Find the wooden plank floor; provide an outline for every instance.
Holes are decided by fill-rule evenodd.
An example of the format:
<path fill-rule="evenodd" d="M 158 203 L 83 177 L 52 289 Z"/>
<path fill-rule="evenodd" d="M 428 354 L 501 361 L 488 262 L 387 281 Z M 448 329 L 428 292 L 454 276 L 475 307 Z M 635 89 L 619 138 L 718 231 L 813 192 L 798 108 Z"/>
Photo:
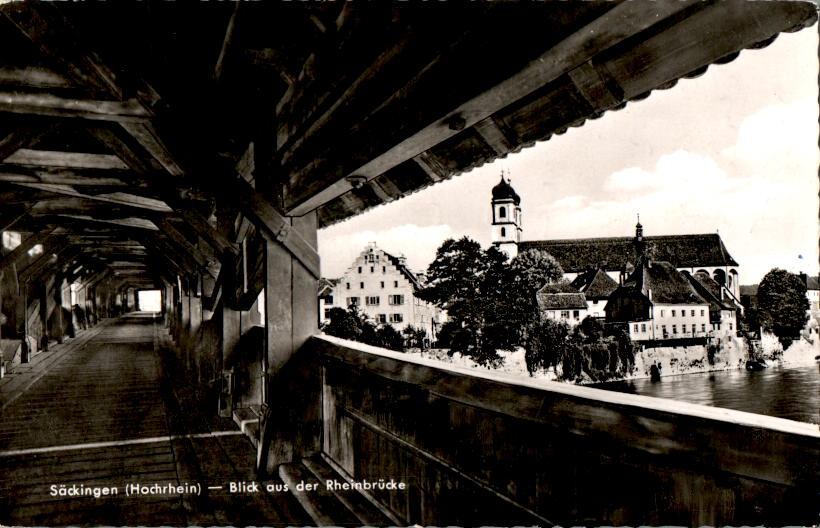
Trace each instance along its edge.
<path fill-rule="evenodd" d="M 164 371 L 169 367 L 157 344 L 158 329 L 152 317 L 145 314 L 133 314 L 108 322 L 88 342 L 65 353 L 65 357 L 31 379 L 37 380 L 11 398 L 2 391 L 14 383 L 0 385 L 0 395 L 9 403 L 0 413 L 0 525 L 129 525 L 271 525 L 304 524 L 305 514 L 285 494 L 230 494 L 225 489 L 230 481 L 253 481 L 255 453 L 248 439 L 239 434 L 232 422 L 213 418 L 177 394 L 185 394 L 186 386 L 172 386 L 171 381 L 180 377 Z M 200 484 L 201 494 L 176 493 L 130 496 L 125 494 L 127 484 Z M 70 497 L 52 495 L 52 486 L 82 487 L 117 487 L 118 495 Z M 208 486 L 224 488 L 207 490 Z"/>

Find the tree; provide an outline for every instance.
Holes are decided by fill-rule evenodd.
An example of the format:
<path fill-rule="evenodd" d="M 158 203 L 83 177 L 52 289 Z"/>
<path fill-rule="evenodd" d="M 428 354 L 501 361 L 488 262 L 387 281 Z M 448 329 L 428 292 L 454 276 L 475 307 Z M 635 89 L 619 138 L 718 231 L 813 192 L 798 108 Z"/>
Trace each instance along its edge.
<path fill-rule="evenodd" d="M 500 362 L 497 350 L 510 350 L 522 344 L 528 330 L 538 319 L 536 292 L 547 283 L 558 279 L 564 274 L 557 262 L 546 253 L 536 250 L 524 251 L 510 263 L 505 253 L 493 246 L 483 251 L 479 244 L 467 237 L 457 240 L 447 239 L 438 250 L 436 258 L 427 270 L 428 286 L 419 293 L 420 297 L 447 310 L 450 321 L 439 335 L 440 342 L 449 344 L 451 353 L 458 352 L 470 356 L 480 364 L 491 365 Z"/>
<path fill-rule="evenodd" d="M 424 349 L 428 348 L 427 333 L 425 329 L 418 327 L 407 326 L 402 332 L 405 342 L 408 347 L 415 348 Z"/>
<path fill-rule="evenodd" d="M 777 336 L 785 350 L 791 343 L 792 339 L 799 336 L 809 318 L 809 303 L 806 293 L 806 285 L 799 276 L 778 268 L 774 268 L 766 274 L 761 282 L 758 290 L 759 316 L 760 322 L 763 328 Z"/>
<path fill-rule="evenodd" d="M 376 330 L 377 346 L 391 350 L 402 352 L 404 349 L 404 340 L 401 334 L 392 326 L 387 324 L 383 324 Z"/>
<path fill-rule="evenodd" d="M 484 317 L 487 312 L 486 304 L 489 300 L 482 290 L 486 289 L 485 277 L 490 266 L 500 259 L 505 262 L 506 257 L 497 250 L 489 256 L 478 243 L 468 237 L 464 237 L 458 240 L 450 239 L 445 240 L 437 251 L 436 257 L 427 270 L 427 286 L 416 294 L 422 299 L 437 305 L 447 311 L 453 331 L 450 337 L 450 353 L 460 352 L 466 355 L 475 356 L 482 348 L 483 329 L 485 325 Z"/>
<path fill-rule="evenodd" d="M 347 310 L 337 307 L 331 308 L 328 313 L 329 320 L 322 329 L 326 334 L 346 339 L 355 340 L 359 340 L 361 335 L 361 318 L 358 311 L 354 305 Z"/>

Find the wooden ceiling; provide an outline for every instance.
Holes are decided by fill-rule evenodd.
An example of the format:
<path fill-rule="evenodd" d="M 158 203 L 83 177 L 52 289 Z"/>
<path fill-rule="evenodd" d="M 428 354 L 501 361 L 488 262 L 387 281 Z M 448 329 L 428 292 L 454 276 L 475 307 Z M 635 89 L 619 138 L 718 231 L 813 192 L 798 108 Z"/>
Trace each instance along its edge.
<path fill-rule="evenodd" d="M 215 276 L 222 255 L 237 252 L 235 228 L 242 216 L 301 216 L 316 210 L 320 226 L 332 224 L 543 140 L 675 84 L 682 77 L 701 75 L 710 64 L 729 61 L 745 48 L 763 47 L 781 31 L 795 31 L 816 22 L 816 5 L 809 2 L 686 1 L 676 2 L 200 2 L 144 0 L 108 2 L 0 2 L 0 229 L 49 234 L 43 240 L 67 262 L 66 268 L 168 278 L 198 271 Z"/>

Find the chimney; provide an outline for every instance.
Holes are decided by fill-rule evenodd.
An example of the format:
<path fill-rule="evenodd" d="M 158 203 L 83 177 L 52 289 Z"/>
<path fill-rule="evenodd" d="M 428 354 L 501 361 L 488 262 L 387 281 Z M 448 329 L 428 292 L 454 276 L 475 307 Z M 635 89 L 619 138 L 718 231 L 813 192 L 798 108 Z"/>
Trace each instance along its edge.
<path fill-rule="evenodd" d="M 808 277 L 806 273 L 801 272 L 800 271 L 799 276 L 805 286 L 808 288 Z"/>

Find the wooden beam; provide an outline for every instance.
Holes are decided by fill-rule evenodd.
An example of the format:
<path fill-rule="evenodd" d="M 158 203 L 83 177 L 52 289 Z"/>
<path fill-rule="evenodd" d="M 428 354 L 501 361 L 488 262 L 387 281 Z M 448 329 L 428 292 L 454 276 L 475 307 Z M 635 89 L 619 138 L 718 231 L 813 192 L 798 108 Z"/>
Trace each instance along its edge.
<path fill-rule="evenodd" d="M 126 181 L 128 175 L 124 171 L 112 170 L 105 171 L 89 169 L 73 169 L 57 167 L 51 168 L 35 168 L 9 164 L 0 164 L 0 182 L 17 183 L 38 183 L 58 185 L 98 186 L 113 187 L 124 187 L 134 185 Z M 115 174 L 123 176 L 114 178 Z"/>
<path fill-rule="evenodd" d="M 13 154 L 5 159 L 4 162 L 10 164 L 28 165 L 52 167 L 125 170 L 129 168 L 121 159 L 113 155 L 82 153 L 25 149 L 18 150 Z"/>
<path fill-rule="evenodd" d="M 54 230 L 54 227 L 34 234 L 22 241 L 20 245 L 15 248 L 12 252 L 8 254 L 0 260 L 0 272 L 1 272 L 18 261 L 27 254 L 29 250 L 38 244 L 44 244 L 49 238 Z"/>
<path fill-rule="evenodd" d="M 4 206 L 1 214 L 0 215 L 0 231 L 10 230 L 16 223 L 28 214 L 29 207 L 9 206 Z"/>
<path fill-rule="evenodd" d="M 30 88 L 38 88 L 42 89 L 57 88 L 70 88 L 71 84 L 65 77 L 51 70 L 38 66 L 28 66 L 23 68 L 19 68 L 11 66 L 0 67 L 0 86 L 20 86 Z"/>
<path fill-rule="evenodd" d="M 64 118 L 77 118 L 89 120 L 97 120 L 134 123 L 142 123 L 150 120 L 151 114 L 138 100 L 130 99 L 123 101 L 97 100 L 70 98 L 50 94 L 38 93 L 0 92 L 0 112 L 29 115 L 37 115 Z"/>
<path fill-rule="evenodd" d="M 222 233 L 213 226 L 199 213 L 190 209 L 177 207 L 177 213 L 181 215 L 181 220 L 186 222 L 215 250 L 221 254 L 228 252 L 234 255 L 238 255 L 240 250 L 238 245 L 232 242 Z"/>
<path fill-rule="evenodd" d="M 56 194 L 74 197 L 92 201 L 103 202 L 135 208 L 166 213 L 174 211 L 168 205 L 161 201 L 127 193 L 118 192 L 103 194 L 87 194 L 77 191 L 71 187 L 66 185 L 59 185 L 35 183 L 20 183 L 14 182 L 14 184 Z"/>
<path fill-rule="evenodd" d="M 244 213 L 260 228 L 266 232 L 270 239 L 277 242 L 283 246 L 317 279 L 321 276 L 319 255 L 316 249 L 301 236 L 296 230 L 292 229 L 292 220 L 279 213 L 267 198 L 257 192 L 241 178 L 236 178 L 234 185 L 240 197 L 241 202 L 239 205 Z"/>
<path fill-rule="evenodd" d="M 206 269 L 210 275 L 216 276 L 209 268 L 211 261 L 196 247 L 187 240 L 167 219 L 163 219 L 160 223 L 163 234 L 167 236 L 172 242 L 178 246 L 202 268 Z"/>
<path fill-rule="evenodd" d="M 81 86 L 93 89 L 96 93 L 113 95 L 118 98 L 122 98 L 123 90 L 116 81 L 116 77 L 95 54 L 82 48 L 75 40 L 76 33 L 69 23 L 60 13 L 57 7 L 47 2 L 11 2 L 0 6 L 0 12 L 26 36 L 43 53 L 48 56 L 67 78 Z"/>
<path fill-rule="evenodd" d="M 624 94 L 615 81 L 607 81 L 596 68 L 595 64 L 591 60 L 582 64 L 569 72 L 569 76 L 575 86 L 585 99 L 595 111 L 599 112 L 615 106 L 621 103 Z"/>
<path fill-rule="evenodd" d="M 180 250 L 177 246 L 173 244 L 166 238 L 157 236 L 150 242 L 146 241 L 146 245 L 155 246 L 157 251 L 154 254 L 162 256 L 174 262 L 178 268 L 182 271 L 181 275 L 193 275 L 198 274 L 201 267 L 190 255 Z"/>
<path fill-rule="evenodd" d="M 32 145 L 44 136 L 54 130 L 46 127 L 36 126 L 22 126 L 16 128 L 4 137 L 0 142 L 0 162 L 20 149 Z"/>
<path fill-rule="evenodd" d="M 97 218 L 86 215 L 64 214 L 59 213 L 55 214 L 47 213 L 41 216 L 50 216 L 86 222 L 106 224 L 151 231 L 158 231 L 157 225 L 146 219 L 133 217 L 118 219 L 107 219 Z"/>
<path fill-rule="evenodd" d="M 47 266 L 57 264 L 61 256 L 70 246 L 63 240 L 49 248 L 45 249 L 42 255 L 34 262 L 25 268 L 19 275 L 19 281 L 23 284 L 39 277 Z"/>
<path fill-rule="evenodd" d="M 90 126 L 85 129 L 99 141 L 108 148 L 123 162 L 132 170 L 138 174 L 142 175 L 146 175 L 154 171 L 154 167 L 145 159 L 139 155 L 117 134 L 112 130 L 104 126 Z"/>
<path fill-rule="evenodd" d="M 466 101 L 459 103 L 455 100 L 450 110 L 422 126 L 417 132 L 385 149 L 377 140 L 365 146 L 374 155 L 365 163 L 357 166 L 356 156 L 338 165 L 344 172 L 342 177 L 328 182 L 319 191 L 307 191 L 315 188 L 318 166 L 312 162 L 302 167 L 285 166 L 285 172 L 291 175 L 286 198 L 285 213 L 291 216 L 300 216 L 315 209 L 350 190 L 353 186 L 347 178 L 355 175 L 369 180 L 435 146 L 542 87 L 612 46 L 691 6 L 692 2 L 672 2 L 652 5 L 639 2 L 625 2 L 618 4 L 553 46 L 517 73 L 502 80 L 493 87 Z M 325 163 L 336 162 L 325 157 Z M 388 101 L 381 107 L 390 108 Z"/>
<path fill-rule="evenodd" d="M 135 122 L 127 122 L 121 121 L 120 126 L 127 132 L 141 145 L 173 176 L 180 176 L 184 175 L 184 171 L 177 163 L 174 157 L 162 140 L 151 122 L 146 122 L 139 123 Z"/>

